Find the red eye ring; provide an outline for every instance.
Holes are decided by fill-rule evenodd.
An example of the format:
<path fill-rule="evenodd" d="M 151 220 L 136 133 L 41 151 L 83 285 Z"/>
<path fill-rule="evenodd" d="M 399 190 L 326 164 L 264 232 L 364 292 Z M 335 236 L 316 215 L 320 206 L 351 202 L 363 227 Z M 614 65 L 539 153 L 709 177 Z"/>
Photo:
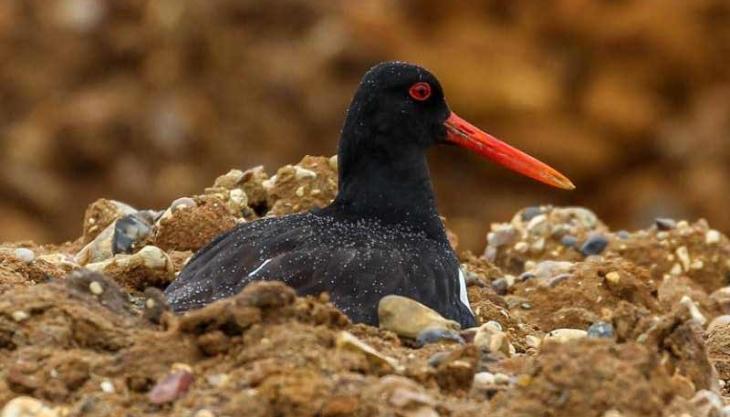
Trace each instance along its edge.
<path fill-rule="evenodd" d="M 415 100 L 420 101 L 424 101 L 428 99 L 431 95 L 431 87 L 429 83 L 425 82 L 418 82 L 414 84 L 409 88 L 409 95 Z"/>

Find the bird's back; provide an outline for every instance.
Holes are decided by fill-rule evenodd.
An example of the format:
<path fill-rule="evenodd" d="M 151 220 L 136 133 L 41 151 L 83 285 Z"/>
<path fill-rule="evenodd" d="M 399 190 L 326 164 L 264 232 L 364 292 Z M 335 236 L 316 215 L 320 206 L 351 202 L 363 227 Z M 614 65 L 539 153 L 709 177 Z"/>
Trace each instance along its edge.
<path fill-rule="evenodd" d="M 468 326 L 474 325 L 473 315 L 459 298 L 460 286 L 457 260 L 447 241 L 431 239 L 424 234 L 405 226 L 395 225 L 382 225 L 378 220 L 365 218 L 345 219 L 330 215 L 325 210 L 261 220 L 243 224 L 220 236 L 196 254 L 165 292 L 174 310 L 180 311 L 200 307 L 215 300 L 236 294 L 248 283 L 260 280 L 280 280 L 295 288 L 300 295 L 314 295 L 327 291 L 333 303 L 345 312 L 353 321 L 377 324 L 377 303 L 384 295 L 397 294 L 415 299 L 435 309 L 445 316 Z"/>

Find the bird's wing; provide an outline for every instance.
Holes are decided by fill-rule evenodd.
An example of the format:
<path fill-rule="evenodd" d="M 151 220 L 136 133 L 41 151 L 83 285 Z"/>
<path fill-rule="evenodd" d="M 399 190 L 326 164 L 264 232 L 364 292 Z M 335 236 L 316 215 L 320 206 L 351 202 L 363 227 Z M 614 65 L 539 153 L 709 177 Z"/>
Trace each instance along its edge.
<path fill-rule="evenodd" d="M 261 278 L 261 273 L 272 262 L 283 254 L 295 251 L 317 236 L 314 228 L 302 219 L 304 215 L 293 215 L 279 218 L 269 218 L 242 224 L 220 235 L 194 255 L 170 286 L 165 290 L 165 294 L 174 310 L 181 311 L 199 307 L 221 298 L 236 294 L 247 283 Z"/>

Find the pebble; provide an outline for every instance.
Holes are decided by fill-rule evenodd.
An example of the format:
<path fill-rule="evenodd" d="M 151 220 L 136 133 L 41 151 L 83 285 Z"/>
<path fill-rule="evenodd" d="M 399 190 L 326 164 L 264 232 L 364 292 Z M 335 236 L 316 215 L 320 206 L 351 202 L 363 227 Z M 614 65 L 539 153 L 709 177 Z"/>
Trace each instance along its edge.
<path fill-rule="evenodd" d="M 113 393 L 115 392 L 115 388 L 113 384 L 110 380 L 105 380 L 100 383 L 100 388 L 103 392 L 108 393 Z"/>
<path fill-rule="evenodd" d="M 618 238 L 622 240 L 626 240 L 630 238 L 631 236 L 629 232 L 625 230 L 621 230 L 615 233 Z"/>
<path fill-rule="evenodd" d="M 213 187 L 218 188 L 232 189 L 236 187 L 243 181 L 245 174 L 243 171 L 236 169 L 231 169 L 229 172 L 216 178 Z"/>
<path fill-rule="evenodd" d="M 531 234 L 537 236 L 541 236 L 547 234 L 548 225 L 547 216 L 543 214 L 540 214 L 530 219 L 526 227 L 527 231 Z"/>
<path fill-rule="evenodd" d="M 96 295 L 100 295 L 103 293 L 103 289 L 102 285 L 98 282 L 96 281 L 92 281 L 89 285 L 89 290 L 92 294 Z"/>
<path fill-rule="evenodd" d="M 112 254 L 125 253 L 129 253 L 134 249 L 135 245 L 149 235 L 152 227 L 142 216 L 135 214 L 130 214 L 122 217 L 114 222 L 114 230 L 112 238 Z"/>
<path fill-rule="evenodd" d="M 430 329 L 430 330 L 437 329 L 456 331 L 460 330 L 460 325 L 456 322 L 445 318 L 432 309 L 416 301 L 406 297 L 395 295 L 389 295 L 382 298 L 378 305 L 378 309 L 379 327 L 393 332 L 403 337 L 415 339 L 425 330 Z"/>
<path fill-rule="evenodd" d="M 587 338 L 606 338 L 610 339 L 615 337 L 615 333 L 613 325 L 607 322 L 599 321 L 589 326 L 587 330 Z"/>
<path fill-rule="evenodd" d="M 311 170 L 301 167 L 297 165 L 294 165 L 295 174 L 295 178 L 298 180 L 307 179 L 312 179 L 317 178 L 317 173 Z"/>
<path fill-rule="evenodd" d="M 338 170 L 338 155 L 333 155 L 333 156 L 329 158 L 328 163 L 331 168 L 336 171 Z"/>
<path fill-rule="evenodd" d="M 215 414 L 211 411 L 207 409 L 200 409 L 192 416 L 195 417 L 215 417 Z"/>
<path fill-rule="evenodd" d="M 480 389 L 482 390 L 487 389 L 495 385 L 495 375 L 490 372 L 479 372 L 474 374 L 472 386 L 476 389 Z"/>
<path fill-rule="evenodd" d="M 587 336 L 587 331 L 579 329 L 566 328 L 556 329 L 546 334 L 543 341 L 552 341 L 560 343 L 564 343 L 570 341 L 586 338 Z"/>
<path fill-rule="evenodd" d="M 542 215 L 543 211 L 542 207 L 538 206 L 532 206 L 527 208 L 526 208 L 522 211 L 521 216 L 522 221 L 528 222 L 537 216 Z"/>
<path fill-rule="evenodd" d="M 503 277 L 501 277 L 492 281 L 491 285 L 495 292 L 499 295 L 503 295 L 507 294 L 509 287 L 507 280 Z"/>
<path fill-rule="evenodd" d="M 517 242 L 514 246 L 514 250 L 520 253 L 526 253 L 529 249 L 529 244 L 523 241 L 519 241 L 521 242 Z"/>
<path fill-rule="evenodd" d="M 174 370 L 158 382 L 148 393 L 148 399 L 155 404 L 162 404 L 172 402 L 179 398 L 188 391 L 194 380 L 193 374 L 185 370 Z"/>
<path fill-rule="evenodd" d="M 527 335 L 525 338 L 525 343 L 526 343 L 528 347 L 537 349 L 538 348 L 539 348 L 542 343 L 542 339 L 536 336 L 532 335 Z"/>
<path fill-rule="evenodd" d="M 193 198 L 187 197 L 182 197 L 173 201 L 169 206 L 169 210 L 173 212 L 179 209 L 192 208 L 197 207 L 197 204 Z"/>
<path fill-rule="evenodd" d="M 536 263 L 528 272 L 534 274 L 534 277 L 541 280 L 547 280 L 559 275 L 568 274 L 574 266 L 574 263 L 566 261 L 557 261 L 547 260 Z"/>
<path fill-rule="evenodd" d="M 501 330 L 501 325 L 496 325 L 491 321 L 480 326 L 476 333 L 473 342 L 481 351 L 504 356 L 505 357 L 510 357 L 514 355 L 516 351 L 510 342 L 506 333 Z"/>
<path fill-rule="evenodd" d="M 721 235 L 719 231 L 713 229 L 706 231 L 705 238 L 705 243 L 709 245 L 718 243 L 721 239 Z"/>
<path fill-rule="evenodd" d="M 61 417 L 68 414 L 68 410 L 64 407 L 51 407 L 47 406 L 41 401 L 35 398 L 26 396 L 18 396 L 7 402 L 0 412 L 0 417 Z"/>
<path fill-rule="evenodd" d="M 677 248 L 675 252 L 679 260 L 684 271 L 688 271 L 690 269 L 691 261 L 688 250 L 685 246 L 680 246 L 682 247 Z"/>
<path fill-rule="evenodd" d="M 617 284 L 620 282 L 621 278 L 620 274 L 616 271 L 612 271 L 608 273 L 607 273 L 605 277 L 607 281 L 613 284 Z"/>
<path fill-rule="evenodd" d="M 510 383 L 511 378 L 507 375 L 503 373 L 498 373 L 494 374 L 494 380 L 495 384 L 500 385 L 506 385 Z"/>
<path fill-rule="evenodd" d="M 514 243 L 518 237 L 518 233 L 514 226 L 507 224 L 500 224 L 492 226 L 492 231 L 488 233 L 487 238 L 488 245 L 492 247 L 498 247 Z"/>
<path fill-rule="evenodd" d="M 33 262 L 35 258 L 35 254 L 31 249 L 25 248 L 16 248 L 14 251 L 14 256 L 18 259 L 27 264 L 29 264 Z"/>
<path fill-rule="evenodd" d="M 12 313 L 12 317 L 14 321 L 18 322 L 22 322 L 30 317 L 28 313 L 22 310 L 17 310 Z"/>
<path fill-rule="evenodd" d="M 344 350 L 361 353 L 373 364 L 391 371 L 398 371 L 403 369 L 396 359 L 384 355 L 352 334 L 346 331 L 340 331 L 337 336 L 335 344 L 338 350 Z"/>
<path fill-rule="evenodd" d="M 608 239 L 600 234 L 593 234 L 584 242 L 580 249 L 580 251 L 584 256 L 597 255 L 601 254 L 604 251 L 608 244 Z"/>
<path fill-rule="evenodd" d="M 696 322 L 701 325 L 703 325 L 708 321 L 705 317 L 701 312 L 694 301 L 688 296 L 684 295 L 680 300 L 680 304 L 684 305 L 688 310 L 690 314 L 692 320 Z"/>
<path fill-rule="evenodd" d="M 430 328 L 424 330 L 417 335 L 416 340 L 420 347 L 428 344 L 440 342 L 444 341 L 449 342 L 455 342 L 461 344 L 465 343 L 464 339 L 460 336 L 461 335 L 453 330 L 439 328 Z"/>
<path fill-rule="evenodd" d="M 570 235 L 565 235 L 561 237 L 561 244 L 567 247 L 574 248 L 578 247 L 577 246 L 578 239 L 574 236 Z"/>
<path fill-rule="evenodd" d="M 677 227 L 677 224 L 675 220 L 670 218 L 656 218 L 655 220 L 655 224 L 658 230 L 666 231 L 671 230 Z"/>

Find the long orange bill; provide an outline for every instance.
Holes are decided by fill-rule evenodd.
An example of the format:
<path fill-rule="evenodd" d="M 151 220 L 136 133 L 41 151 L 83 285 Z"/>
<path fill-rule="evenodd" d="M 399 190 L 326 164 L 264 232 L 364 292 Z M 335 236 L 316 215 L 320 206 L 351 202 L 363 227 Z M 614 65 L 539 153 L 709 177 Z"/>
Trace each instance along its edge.
<path fill-rule="evenodd" d="M 444 124 L 447 129 L 447 140 L 458 145 L 471 150 L 509 169 L 549 185 L 559 188 L 571 190 L 575 188 L 574 184 L 566 177 L 558 171 L 525 153 L 495 138 L 469 123 L 452 112 Z"/>

